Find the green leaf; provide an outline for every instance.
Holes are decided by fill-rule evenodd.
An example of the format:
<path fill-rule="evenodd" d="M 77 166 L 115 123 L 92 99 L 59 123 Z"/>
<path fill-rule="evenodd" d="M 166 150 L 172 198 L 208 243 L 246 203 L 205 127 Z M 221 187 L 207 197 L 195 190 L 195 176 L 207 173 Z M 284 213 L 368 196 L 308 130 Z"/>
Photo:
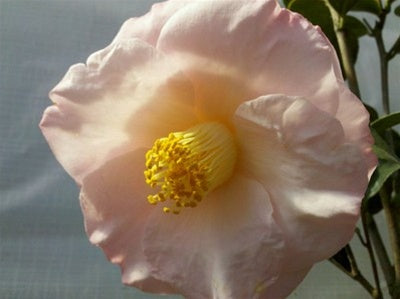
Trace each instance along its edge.
<path fill-rule="evenodd" d="M 342 17 L 346 15 L 349 11 L 357 11 L 368 12 L 373 14 L 378 15 L 381 13 L 381 6 L 379 2 L 379 0 L 329 0 L 329 2 L 332 6 Z"/>
<path fill-rule="evenodd" d="M 380 0 L 358 0 L 355 4 L 351 9 L 353 11 L 357 11 L 368 12 L 376 15 L 380 15 L 381 11 L 381 7 L 379 1 Z"/>
<path fill-rule="evenodd" d="M 400 208 L 400 193 L 398 193 L 394 195 L 391 201 L 394 205 L 395 208 Z"/>
<path fill-rule="evenodd" d="M 373 150 L 376 155 L 379 159 L 380 160 L 390 162 L 392 162 L 400 165 L 400 161 L 399 159 L 384 148 L 377 145 L 373 145 Z"/>
<path fill-rule="evenodd" d="M 372 176 L 368 187 L 366 193 L 366 198 L 370 198 L 377 194 L 383 186 L 387 179 L 397 171 L 400 170 L 400 160 L 395 154 L 391 153 L 391 149 L 384 139 L 378 134 L 376 130 L 372 129 L 371 131 L 375 141 L 373 148 L 374 152 L 377 156 L 379 160 L 379 163 L 375 171 Z"/>
<path fill-rule="evenodd" d="M 346 42 L 350 51 L 351 58 L 353 63 L 355 63 L 357 59 L 359 48 L 359 44 L 358 39 L 362 36 L 366 34 L 367 34 L 367 29 L 363 23 L 359 20 L 356 18 L 352 16 L 345 16 L 344 19 L 343 26 L 343 30 L 345 30 L 346 34 Z"/>
<path fill-rule="evenodd" d="M 400 163 L 398 162 L 393 162 L 385 160 L 381 161 L 380 161 L 378 166 L 373 174 L 371 178 L 370 183 L 366 192 L 366 198 L 368 198 L 372 197 L 378 193 L 380 189 L 381 189 L 388 178 L 393 174 L 400 169 Z"/>
<path fill-rule="evenodd" d="M 346 248 L 349 248 L 349 245 L 345 245 L 347 246 L 343 248 L 333 256 L 330 259 L 330 261 L 339 265 L 348 273 L 350 273 L 352 272 L 352 268 L 350 260 Z"/>
<path fill-rule="evenodd" d="M 353 35 L 358 38 L 362 36 L 367 34 L 368 32 L 363 22 L 362 22 L 358 19 L 352 16 L 346 16 L 344 19 L 344 28 L 346 31 L 347 32 Z"/>
<path fill-rule="evenodd" d="M 388 115 L 386 115 L 376 120 L 375 120 L 371 123 L 371 127 L 375 129 L 379 134 L 382 134 L 385 130 L 390 128 L 396 125 L 400 124 L 400 112 L 396 112 Z"/>
<path fill-rule="evenodd" d="M 377 120 L 379 116 L 376 110 L 371 106 L 365 103 L 363 103 L 366 108 L 368 111 L 370 115 L 370 120 L 371 122 Z"/>
<path fill-rule="evenodd" d="M 360 0 L 328 0 L 329 2 L 332 6 L 341 16 L 345 16 L 347 12 L 355 6 L 355 4 Z"/>
<path fill-rule="evenodd" d="M 378 194 L 373 196 L 365 199 L 368 212 L 372 214 L 373 215 L 379 213 L 383 208 L 381 200 Z"/>
<path fill-rule="evenodd" d="M 393 139 L 394 147 L 394 151 L 396 155 L 400 157 L 400 135 L 397 131 L 392 129 L 391 132 Z"/>
<path fill-rule="evenodd" d="M 323 31 L 327 36 L 331 42 L 336 39 L 335 34 L 333 28 L 333 24 L 331 16 L 328 8 L 325 3 L 325 0 L 313 0 L 310 6 L 310 0 L 288 0 L 287 8 L 291 10 L 299 13 L 309 20 L 309 21 L 315 25 L 319 25 Z"/>
<path fill-rule="evenodd" d="M 312 24 L 320 26 L 322 30 L 331 43 L 334 47 L 339 54 L 339 49 L 337 40 L 334 29 L 332 17 L 328 8 L 325 3 L 325 0 L 313 0 L 310 6 L 310 0 L 286 0 L 287 4 L 287 8 L 291 10 L 299 13 L 309 20 Z"/>
<path fill-rule="evenodd" d="M 371 127 L 371 133 L 373 137 L 375 142 L 374 146 L 375 146 L 384 150 L 389 153 L 393 152 L 392 151 L 390 147 L 387 143 L 375 129 Z"/>
<path fill-rule="evenodd" d="M 300 13 L 302 15 L 315 25 L 319 25 L 324 33 L 333 45 L 337 53 L 341 53 L 340 52 L 334 28 L 333 19 L 330 11 L 326 3 L 326 0 L 312 0 L 312 6 L 310 0 L 285 0 L 284 2 L 290 10 Z M 345 16 L 343 23 L 343 30 L 346 30 L 346 42 L 349 48 L 352 61 L 355 63 L 357 58 L 359 48 L 358 39 L 361 36 L 367 33 L 367 30 L 362 22 L 352 16 Z M 356 4 L 362 0 L 329 0 L 344 11 L 349 7 Z"/>
<path fill-rule="evenodd" d="M 400 6 L 397 6 L 394 10 L 395 15 L 399 16 L 400 18 Z"/>

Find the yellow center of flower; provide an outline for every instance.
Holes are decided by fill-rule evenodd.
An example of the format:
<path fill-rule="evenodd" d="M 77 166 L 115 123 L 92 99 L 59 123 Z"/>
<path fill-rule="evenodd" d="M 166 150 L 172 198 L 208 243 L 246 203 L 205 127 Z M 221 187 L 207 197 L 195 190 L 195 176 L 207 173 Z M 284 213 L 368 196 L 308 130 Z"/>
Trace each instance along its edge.
<path fill-rule="evenodd" d="M 210 192 L 230 178 L 234 169 L 237 153 L 233 138 L 229 130 L 219 123 L 210 122 L 197 125 L 183 132 L 174 132 L 165 137 L 156 140 L 153 146 L 146 154 L 146 168 L 144 172 L 146 183 L 153 188 L 157 188 L 158 193 L 151 195 L 147 197 L 149 203 L 154 205 L 160 202 L 164 203 L 163 212 L 179 214 L 183 207 L 195 207 Z"/>

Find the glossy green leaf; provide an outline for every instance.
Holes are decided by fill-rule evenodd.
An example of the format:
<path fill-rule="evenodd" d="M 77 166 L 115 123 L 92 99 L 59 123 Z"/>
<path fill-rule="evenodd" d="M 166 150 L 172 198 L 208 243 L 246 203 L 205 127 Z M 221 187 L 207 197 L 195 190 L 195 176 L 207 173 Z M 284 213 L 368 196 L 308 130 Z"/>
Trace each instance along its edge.
<path fill-rule="evenodd" d="M 375 120 L 371 123 L 371 127 L 375 129 L 379 134 L 382 134 L 385 130 L 397 125 L 400 124 L 400 112 L 396 112 L 388 115 L 386 115 L 376 120 Z"/>
<path fill-rule="evenodd" d="M 378 194 L 373 196 L 365 199 L 368 212 L 372 214 L 373 215 L 379 213 L 383 208 L 381 200 Z M 371 183 L 370 185 L 372 185 Z"/>
<path fill-rule="evenodd" d="M 400 169 L 400 164 L 399 162 L 395 162 L 384 160 L 382 161 L 380 160 L 379 164 L 371 178 L 370 183 L 369 185 L 365 196 L 368 198 L 372 197 L 372 196 L 376 195 L 383 186 L 387 179 L 397 171 Z"/>
<path fill-rule="evenodd" d="M 335 34 L 333 21 L 330 10 L 326 4 L 325 0 L 313 0 L 311 5 L 309 0 L 286 0 L 287 8 L 293 11 L 300 13 L 315 25 L 319 25 L 324 33 L 328 38 L 338 53 L 340 53 L 336 36 Z M 361 36 L 367 33 L 367 31 L 363 23 L 353 16 L 344 16 L 343 28 L 346 32 L 346 39 L 351 56 L 352 62 L 356 61 L 359 48 L 358 39 Z M 341 5 L 342 0 L 335 0 L 336 5 Z M 358 0 L 347 0 L 350 6 L 351 2 L 358 2 Z"/>
<path fill-rule="evenodd" d="M 374 153 L 375 153 L 379 160 L 391 162 L 395 163 L 400 165 L 400 160 L 394 155 L 382 147 L 378 146 L 379 145 L 374 145 L 373 148 Z"/>
<path fill-rule="evenodd" d="M 394 10 L 395 15 L 399 16 L 400 18 L 400 6 L 397 6 Z"/>
<path fill-rule="evenodd" d="M 344 19 L 344 29 L 349 33 L 353 35 L 357 38 L 367 34 L 368 33 L 367 29 L 364 24 L 364 23 L 355 17 L 351 16 L 346 16 Z"/>
<path fill-rule="evenodd" d="M 355 6 L 355 4 L 360 0 L 328 0 L 329 2 L 332 6 L 341 16 L 345 16 L 347 12 Z"/>
<path fill-rule="evenodd" d="M 389 153 L 393 152 L 392 151 L 390 147 L 387 143 L 375 129 L 371 127 L 371 133 L 374 139 L 374 146 L 375 146 L 384 150 Z"/>
<path fill-rule="evenodd" d="M 334 29 L 332 18 L 329 10 L 325 3 L 325 0 L 312 0 L 312 5 L 310 5 L 310 0 L 286 0 L 287 8 L 291 10 L 299 13 L 309 20 L 312 23 L 321 27 L 322 30 L 329 40 L 334 47 L 337 53 L 339 53 L 339 49 L 337 40 Z M 340 59 L 340 55 L 338 55 Z"/>
<path fill-rule="evenodd" d="M 400 135 L 397 131 L 392 129 L 391 132 L 391 134 L 393 138 L 394 151 L 397 156 L 400 157 Z"/>
<path fill-rule="evenodd" d="M 376 110 L 371 106 L 365 103 L 363 103 L 366 108 L 368 111 L 370 115 L 370 121 L 372 122 L 376 120 L 379 116 Z"/>
<path fill-rule="evenodd" d="M 311 5 L 309 0 L 291 0 L 287 2 L 287 8 L 291 10 L 299 13 L 308 19 L 312 23 L 315 25 L 319 25 L 323 31 L 327 36 L 331 42 L 336 40 L 335 34 L 333 28 L 333 24 L 331 16 L 328 8 L 325 3 L 325 0 L 313 0 Z"/>
<path fill-rule="evenodd" d="M 358 0 L 351 9 L 353 11 L 357 11 L 368 12 L 373 14 L 378 15 L 381 13 L 381 7 L 379 1 L 380 0 Z"/>
<path fill-rule="evenodd" d="M 350 274 L 352 271 L 352 269 L 351 262 L 350 262 L 348 250 L 351 250 L 348 244 L 347 246 L 343 248 L 339 251 L 333 256 L 329 259 L 330 261 L 339 266 L 348 273 Z"/>
<path fill-rule="evenodd" d="M 392 198 L 391 201 L 391 204 L 392 202 L 394 208 L 400 209 L 400 193 L 395 194 Z"/>
<path fill-rule="evenodd" d="M 367 34 L 367 30 L 365 26 L 361 21 L 356 18 L 352 16 L 345 16 L 344 19 L 343 25 L 343 29 L 346 33 L 346 40 L 348 47 L 350 51 L 351 58 L 354 64 L 356 62 L 359 49 L 359 43 L 358 39 L 362 36 L 366 34 Z"/>
<path fill-rule="evenodd" d="M 345 15 L 349 11 L 355 11 L 368 12 L 377 15 L 381 14 L 381 7 L 378 0 L 328 0 L 331 4 L 341 15 Z M 283 0 L 283 4 L 287 7 L 291 5 L 291 2 L 295 2 L 298 0 Z M 306 0 L 304 4 L 311 7 L 315 5 L 314 0 Z"/>
<path fill-rule="evenodd" d="M 379 163 L 375 171 L 372 176 L 365 196 L 368 198 L 372 197 L 377 194 L 384 184 L 388 178 L 400 169 L 400 159 L 396 155 L 392 153 L 390 147 L 382 137 L 378 134 L 376 130 L 372 129 L 372 134 L 375 140 L 375 143 L 373 147 L 374 152 L 379 159 Z"/>

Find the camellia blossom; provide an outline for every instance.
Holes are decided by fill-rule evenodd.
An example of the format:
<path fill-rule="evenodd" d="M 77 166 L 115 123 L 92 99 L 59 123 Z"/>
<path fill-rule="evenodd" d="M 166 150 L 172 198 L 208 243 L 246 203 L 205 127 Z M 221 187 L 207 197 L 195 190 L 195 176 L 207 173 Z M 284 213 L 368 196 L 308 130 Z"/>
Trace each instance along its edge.
<path fill-rule="evenodd" d="M 334 49 L 322 32 L 301 16 L 281 8 L 275 0 L 195 1 L 172 0 L 154 5 L 147 15 L 126 21 L 110 45 L 90 56 L 85 64 L 74 64 L 50 94 L 53 104 L 45 112 L 40 126 L 56 157 L 81 188 L 80 198 L 87 233 L 91 242 L 101 247 L 111 262 L 121 266 L 123 283 L 154 293 L 177 293 L 189 298 L 284 298 L 299 284 L 314 263 L 331 257 L 351 239 L 359 215 L 360 203 L 377 160 L 371 151 L 372 140 L 368 126 L 369 116 L 362 104 L 345 86 Z"/>

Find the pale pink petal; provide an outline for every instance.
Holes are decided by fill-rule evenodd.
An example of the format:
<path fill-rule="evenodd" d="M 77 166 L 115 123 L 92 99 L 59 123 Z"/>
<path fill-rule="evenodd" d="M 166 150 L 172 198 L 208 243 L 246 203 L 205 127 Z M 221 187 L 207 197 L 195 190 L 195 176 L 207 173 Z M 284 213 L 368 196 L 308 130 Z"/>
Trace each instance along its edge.
<path fill-rule="evenodd" d="M 152 214 L 148 221 L 143 243 L 145 254 L 152 267 L 152 275 L 173 285 L 187 298 L 257 298 L 258 293 L 272 285 L 279 275 L 283 243 L 280 230 L 276 225 L 272 215 L 273 211 L 267 194 L 259 183 L 245 178 L 236 174 L 232 179 L 209 195 L 194 209 L 182 211 L 180 215 L 166 215 L 160 211 Z"/>
<path fill-rule="evenodd" d="M 260 298 L 265 299 L 283 299 L 287 297 L 303 280 L 311 268 L 306 268 L 297 271 L 289 272 L 284 272 L 280 274 L 278 278 L 274 283 L 274 284 L 265 289 L 260 295 Z"/>
<path fill-rule="evenodd" d="M 168 284 L 151 277 L 149 266 L 144 255 L 141 242 L 147 219 L 154 209 L 147 201 L 146 196 L 152 192 L 151 188 L 144 182 L 145 149 L 139 149 L 113 159 L 103 165 L 84 179 L 80 195 L 81 205 L 85 221 L 85 228 L 90 241 L 94 244 L 102 248 L 109 260 L 121 266 L 123 283 L 135 286 L 143 290 L 162 293 L 175 293 L 174 289 Z"/>
<path fill-rule="evenodd" d="M 124 39 L 138 38 L 154 46 L 156 45 L 161 30 L 170 17 L 182 8 L 188 5 L 193 0 L 172 0 L 153 4 L 150 12 L 143 16 L 129 19 L 125 21 L 113 42 L 117 42 Z"/>
<path fill-rule="evenodd" d="M 303 96 L 319 108 L 333 115 L 341 122 L 345 132 L 345 138 L 353 141 L 357 140 L 365 145 L 370 175 L 376 164 L 376 159 L 369 146 L 372 139 L 368 129 L 368 114 L 360 102 L 348 89 L 344 84 L 335 50 L 319 28 L 313 26 L 301 16 L 280 8 L 275 1 L 219 1 L 211 6 L 205 1 L 192 1 L 191 6 L 184 2 L 172 17 L 167 13 L 176 3 L 160 6 L 158 10 L 162 16 L 168 15 L 168 21 L 164 22 L 165 17 L 160 17 L 163 27 L 157 47 L 169 55 L 176 55 L 183 69 L 191 78 L 196 91 L 196 106 L 202 119 L 227 121 L 241 102 L 263 95 L 280 93 L 288 95 Z M 157 39 L 161 25 L 157 24 Z"/>
<path fill-rule="evenodd" d="M 330 257 L 351 239 L 368 178 L 377 162 L 371 150 L 372 139 L 368 127 L 368 115 L 356 97 L 345 87 L 334 49 L 318 27 L 313 26 L 301 16 L 280 8 L 275 0 L 267 0 L 205 1 L 172 0 L 154 5 L 151 12 L 142 17 L 128 20 L 108 47 L 91 55 L 85 64 L 74 65 L 49 95 L 55 104 L 46 110 L 40 126 L 58 160 L 82 187 L 80 197 L 87 233 L 91 242 L 101 247 L 110 261 L 121 266 L 123 283 L 156 293 L 180 293 L 189 298 L 254 298 L 277 299 L 286 297 L 302 280 L 314 262 Z M 145 198 L 153 192 L 144 181 L 145 153 L 156 139 L 174 131 L 182 131 L 200 122 L 219 120 L 235 132 L 240 152 L 236 172 L 230 180 L 211 193 L 195 209 L 184 209 L 179 216 L 162 213 L 162 205 L 151 206 Z"/>
<path fill-rule="evenodd" d="M 313 26 L 301 16 L 280 8 L 276 1 L 215 1 L 212 5 L 207 1 L 197 1 L 178 11 L 164 24 L 156 47 L 168 56 L 173 56 L 184 72 L 188 74 L 196 88 L 196 97 L 202 101 L 202 108 L 207 114 L 207 107 L 216 107 L 221 104 L 220 112 L 227 108 L 231 111 L 242 102 L 262 95 L 282 93 L 287 95 L 302 96 L 314 103 L 317 107 L 334 115 L 338 107 L 339 93 L 339 85 L 342 80 L 338 60 L 332 46 L 319 28 Z M 234 91 L 229 93 L 229 88 L 225 88 L 226 94 L 219 90 L 228 82 Z M 213 94 L 217 89 L 217 96 L 208 97 Z"/>
<path fill-rule="evenodd" d="M 112 157 L 139 146 L 150 146 L 155 139 L 177 129 L 181 130 L 191 126 L 196 122 L 193 109 L 193 88 L 172 64 L 152 47 L 137 39 L 132 39 L 113 44 L 105 49 L 90 56 L 86 64 L 73 65 L 60 83 L 51 91 L 50 96 L 55 104 L 46 110 L 40 125 L 43 132 L 57 158 L 68 172 L 79 184 L 84 176 Z"/>
<path fill-rule="evenodd" d="M 355 224 L 358 218 L 360 204 L 368 182 L 368 173 L 366 160 L 359 144 L 346 142 L 342 127 L 338 121 L 302 98 L 279 95 L 270 95 L 242 104 L 237 110 L 235 123 L 242 156 L 239 167 L 260 181 L 265 187 L 271 198 L 276 218 L 286 237 L 287 271 L 299 270 L 317 261 L 330 257 L 346 244 L 353 235 Z"/>
<path fill-rule="evenodd" d="M 343 83 L 340 88 L 340 98 L 338 110 L 336 116 L 337 119 L 341 122 L 344 129 L 345 138 L 347 141 L 359 143 L 363 153 L 367 160 L 367 164 L 369 171 L 369 176 L 371 176 L 377 164 L 377 159 L 372 150 L 371 145 L 374 141 L 369 128 L 370 116 L 368 112 L 365 108 L 362 103 Z"/>

